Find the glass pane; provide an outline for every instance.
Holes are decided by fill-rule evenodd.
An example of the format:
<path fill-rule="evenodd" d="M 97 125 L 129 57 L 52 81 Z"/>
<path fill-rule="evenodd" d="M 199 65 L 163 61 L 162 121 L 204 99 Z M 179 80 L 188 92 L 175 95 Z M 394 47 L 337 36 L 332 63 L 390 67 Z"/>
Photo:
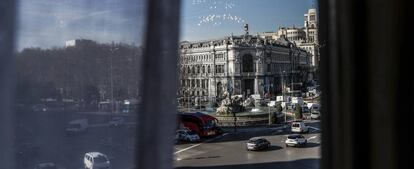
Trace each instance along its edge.
<path fill-rule="evenodd" d="M 16 120 L 16 135 L 15 139 L 16 161 L 16 168 L 33 168 L 37 165 L 42 167 L 46 163 L 53 163 L 59 168 L 75 168 L 94 167 L 130 168 L 134 166 L 136 126 L 137 109 L 141 101 L 141 93 L 138 89 L 142 79 L 140 74 L 142 54 L 143 34 L 145 23 L 145 0 L 20 0 L 18 7 L 18 48 L 15 56 L 17 61 Z"/>
<path fill-rule="evenodd" d="M 179 128 L 185 128 L 199 135 L 200 140 L 177 137 L 174 154 L 175 168 L 215 168 L 319 168 L 320 156 L 320 114 L 314 113 L 320 108 L 319 97 L 320 93 L 317 73 L 319 64 L 318 23 L 318 14 L 315 0 L 299 0 L 293 1 L 271 0 L 182 0 L 181 27 L 179 54 L 179 76 L 181 83 L 178 93 Z M 270 146 L 266 141 L 256 145 L 247 144 L 252 137 L 256 140 L 269 140 Z M 288 136 L 298 133 L 291 138 L 307 138 L 287 141 Z M 296 124 L 292 126 L 292 121 L 304 121 Z M 207 68 L 207 72 L 197 70 L 201 68 Z M 206 85 L 200 87 L 198 81 Z M 263 150 L 255 152 L 247 150 Z M 290 146 L 301 146 L 296 148 Z"/>

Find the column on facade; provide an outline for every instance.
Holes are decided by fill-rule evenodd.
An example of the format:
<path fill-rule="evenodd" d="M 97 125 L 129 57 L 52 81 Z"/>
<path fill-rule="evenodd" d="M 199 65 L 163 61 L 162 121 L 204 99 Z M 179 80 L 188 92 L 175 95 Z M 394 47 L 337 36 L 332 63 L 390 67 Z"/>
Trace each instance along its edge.
<path fill-rule="evenodd" d="M 259 94 L 259 86 L 258 77 L 255 77 L 254 82 L 254 94 Z"/>

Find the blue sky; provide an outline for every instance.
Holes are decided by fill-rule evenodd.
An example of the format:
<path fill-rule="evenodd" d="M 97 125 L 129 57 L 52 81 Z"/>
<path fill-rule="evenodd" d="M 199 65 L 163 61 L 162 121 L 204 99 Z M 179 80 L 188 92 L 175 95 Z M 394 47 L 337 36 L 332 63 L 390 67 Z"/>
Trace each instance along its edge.
<path fill-rule="evenodd" d="M 119 42 L 141 44 L 143 37 L 143 32 L 145 24 L 145 0 L 20 0 L 19 3 L 17 43 L 17 50 L 28 47 L 39 47 L 43 48 L 60 47 L 64 46 L 66 40 L 82 38 L 95 40 L 102 43 Z M 243 33 L 243 24 L 248 22 L 251 33 L 270 31 L 274 31 L 279 26 L 303 26 L 303 15 L 312 5 L 312 0 L 183 0 L 181 9 L 180 40 L 196 40 L 217 38 L 229 35 L 232 33 L 237 34 Z"/>
<path fill-rule="evenodd" d="M 184 0 L 182 4 L 181 23 L 181 40 L 186 40 L 191 41 L 205 39 L 212 39 L 230 35 L 232 33 L 235 35 L 243 33 L 243 25 L 248 22 L 251 35 L 260 32 L 274 31 L 280 26 L 303 26 L 304 16 L 308 9 L 312 7 L 313 0 Z M 198 25 L 203 18 L 203 15 L 205 21 Z M 225 18 L 223 21 L 223 14 Z M 229 19 L 229 15 L 232 17 Z M 221 16 L 219 18 L 215 16 Z M 237 18 L 242 18 L 241 20 Z"/>

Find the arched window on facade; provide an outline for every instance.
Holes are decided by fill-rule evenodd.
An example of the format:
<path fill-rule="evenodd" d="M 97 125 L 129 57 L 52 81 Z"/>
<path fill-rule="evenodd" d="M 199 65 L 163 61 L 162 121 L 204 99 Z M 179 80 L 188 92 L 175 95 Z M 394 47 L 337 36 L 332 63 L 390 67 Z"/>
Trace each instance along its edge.
<path fill-rule="evenodd" d="M 245 72 L 254 72 L 254 66 L 253 59 L 252 55 L 248 54 L 246 56 L 245 54 L 242 58 L 242 71 Z"/>
<path fill-rule="evenodd" d="M 195 74 L 195 67 L 192 67 L 192 74 Z"/>
<path fill-rule="evenodd" d="M 205 73 L 205 66 L 202 66 L 202 73 Z"/>
<path fill-rule="evenodd" d="M 210 73 L 211 72 L 210 65 L 208 65 L 207 68 L 207 72 Z"/>
<path fill-rule="evenodd" d="M 197 74 L 201 73 L 200 72 L 200 66 L 197 66 Z"/>

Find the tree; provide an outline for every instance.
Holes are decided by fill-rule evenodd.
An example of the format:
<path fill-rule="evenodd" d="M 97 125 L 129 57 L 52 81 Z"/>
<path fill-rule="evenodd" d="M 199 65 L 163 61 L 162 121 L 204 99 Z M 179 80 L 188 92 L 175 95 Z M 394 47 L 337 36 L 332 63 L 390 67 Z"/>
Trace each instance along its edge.
<path fill-rule="evenodd" d="M 108 99 L 111 88 L 111 81 L 113 81 L 114 96 L 116 100 L 121 100 L 129 98 L 138 98 L 138 91 L 142 78 L 140 75 L 141 69 L 142 49 L 141 47 L 119 43 L 120 44 L 102 44 L 91 42 L 72 47 L 64 48 L 40 49 L 42 48 L 27 48 L 16 54 L 17 93 L 16 98 L 19 103 L 31 104 L 40 102 L 44 98 L 54 98 L 60 100 L 61 98 L 72 99 L 76 101 L 85 101 L 89 104 Z M 116 52 L 111 52 L 112 48 L 117 48 Z"/>
<path fill-rule="evenodd" d="M 300 105 L 296 105 L 295 108 L 295 119 L 301 119 L 302 117 L 302 109 Z"/>
<path fill-rule="evenodd" d="M 277 112 L 270 112 L 270 119 L 269 124 L 276 124 L 277 122 Z"/>
<path fill-rule="evenodd" d="M 282 105 L 281 107 L 281 103 L 277 103 L 276 108 L 277 113 L 278 112 L 282 112 L 283 110 Z"/>

